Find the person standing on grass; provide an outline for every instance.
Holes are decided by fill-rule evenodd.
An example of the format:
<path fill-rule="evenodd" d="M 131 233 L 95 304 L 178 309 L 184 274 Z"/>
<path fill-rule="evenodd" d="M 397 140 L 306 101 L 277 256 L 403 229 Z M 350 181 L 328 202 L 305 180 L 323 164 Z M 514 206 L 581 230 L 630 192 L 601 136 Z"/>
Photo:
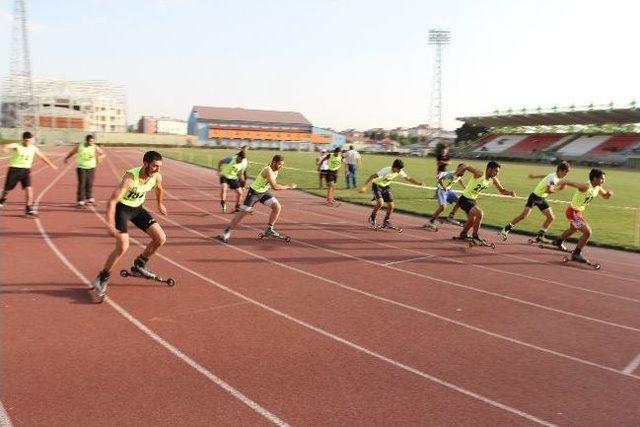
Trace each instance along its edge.
<path fill-rule="evenodd" d="M 148 261 L 166 241 L 166 236 L 161 226 L 143 206 L 147 192 L 155 189 L 158 211 L 163 215 L 168 214 L 163 202 L 164 194 L 163 179 L 159 171 L 162 165 L 162 155 L 155 151 L 148 151 L 143 156 L 142 165 L 126 171 L 119 185 L 113 192 L 107 206 L 106 219 L 109 234 L 115 238 L 116 246 L 109 255 L 102 269 L 92 283 L 92 289 L 96 290 L 100 296 L 104 296 L 112 268 L 127 250 L 129 246 L 128 220 L 151 237 L 151 241 L 144 250 L 135 260 L 132 270 L 146 277 L 152 277 L 156 274 L 148 268 Z"/>
<path fill-rule="evenodd" d="M 456 212 L 459 207 L 458 202 L 459 198 L 452 188 L 458 182 L 464 189 L 464 181 L 462 181 L 462 177 L 464 174 L 464 163 L 460 163 L 455 172 L 446 172 L 448 171 L 439 172 L 437 176 L 436 198 L 438 201 L 438 207 L 428 222 L 424 226 L 432 229 L 436 229 L 435 221 L 444 210 L 447 204 L 454 204 L 453 208 L 448 216 L 447 221 L 451 223 L 455 223 L 459 224 L 454 218 Z"/>
<path fill-rule="evenodd" d="M 437 173 L 440 173 L 446 171 L 450 159 L 449 154 L 449 146 L 445 144 L 439 144 L 436 149 L 436 157 Z"/>
<path fill-rule="evenodd" d="M 38 217 L 38 212 L 33 206 L 33 190 L 31 186 L 31 170 L 35 156 L 39 157 L 48 165 L 56 171 L 58 167 L 50 161 L 46 155 L 43 154 L 33 142 L 33 136 L 29 131 L 22 133 L 22 144 L 12 143 L 8 144 L 3 147 L 3 152 L 7 153 L 11 152 L 4 189 L 0 198 L 0 209 L 5 205 L 8 193 L 15 188 L 19 181 L 25 192 L 25 215 L 32 217 Z"/>
<path fill-rule="evenodd" d="M 78 182 L 76 198 L 78 208 L 86 204 L 95 204 L 95 200 L 92 192 L 96 166 L 106 155 L 102 149 L 94 143 L 94 135 L 86 135 L 85 142 L 77 145 L 68 153 L 64 160 L 65 164 L 73 155 L 76 155 L 76 167 Z"/>
<path fill-rule="evenodd" d="M 219 161 L 217 167 L 221 186 L 220 195 L 220 201 L 223 213 L 226 213 L 226 202 L 227 188 L 230 188 L 236 192 L 236 202 L 234 212 L 239 212 L 243 193 L 243 186 L 241 183 L 241 178 L 244 174 L 247 168 L 248 162 L 245 156 L 245 152 L 241 150 L 234 156 L 229 156 Z"/>
<path fill-rule="evenodd" d="M 337 178 L 338 172 L 343 163 L 344 159 L 340 147 L 335 147 L 333 151 L 330 155 L 325 156 L 324 160 L 326 160 L 328 168 L 327 172 L 326 177 L 328 188 L 326 204 L 329 205 L 336 205 L 335 196 L 335 187 L 337 182 Z M 318 171 L 320 171 L 320 166 L 318 166 Z"/>
<path fill-rule="evenodd" d="M 350 145 L 349 149 L 346 153 L 346 161 L 347 165 L 346 174 L 346 188 L 349 189 L 351 184 L 354 189 L 357 188 L 356 179 L 356 175 L 357 169 L 362 167 L 362 163 L 361 156 L 358 151 L 354 149 L 353 145 Z"/>
<path fill-rule="evenodd" d="M 484 172 L 468 165 L 458 169 L 461 172 L 469 171 L 473 175 L 466 186 L 458 201 L 460 208 L 467 213 L 467 220 L 460 234 L 460 238 L 468 240 L 468 231 L 473 227 L 473 232 L 471 240 L 475 243 L 481 244 L 486 242 L 479 237 L 478 233 L 485 213 L 476 205 L 479 194 L 485 190 L 492 182 L 502 195 L 515 197 L 517 193 L 505 189 L 501 184 L 497 176 L 498 176 L 501 166 L 497 161 L 489 161 Z"/>
<path fill-rule="evenodd" d="M 230 238 L 232 229 L 236 227 L 248 213 L 252 212 L 254 206 L 258 201 L 271 209 L 269 221 L 264 232 L 265 236 L 270 237 L 280 237 L 280 235 L 274 228 L 281 211 L 281 206 L 279 201 L 269 193 L 269 189 L 277 190 L 283 190 L 294 189 L 297 187 L 295 183 L 287 185 L 278 184 L 276 180 L 279 172 L 284 167 L 284 157 L 281 155 L 275 155 L 272 159 L 271 163 L 263 168 L 251 185 L 239 212 L 235 215 L 228 226 L 216 237 L 226 243 L 228 243 Z"/>
<path fill-rule="evenodd" d="M 328 168 L 326 157 L 326 150 L 322 149 L 320 155 L 316 159 L 316 167 L 319 173 L 319 185 L 318 189 L 322 189 L 323 180 L 327 180 L 326 179 Z"/>
<path fill-rule="evenodd" d="M 390 221 L 390 218 L 394 208 L 393 196 L 390 190 L 391 181 L 401 176 L 406 181 L 419 186 L 424 184 L 408 176 L 404 170 L 404 164 L 401 159 L 396 159 L 390 167 L 383 168 L 369 177 L 359 192 L 364 193 L 369 183 L 372 182 L 373 201 L 375 199 L 375 204 L 368 220 L 371 226 L 377 227 L 376 218 L 378 212 L 382 207 L 384 203 L 387 203 L 387 209 L 383 223 L 381 228 L 394 228 Z"/>
<path fill-rule="evenodd" d="M 570 167 L 568 162 L 561 162 L 557 167 L 555 173 L 551 173 L 547 175 L 538 175 L 530 174 L 529 179 L 541 179 L 533 190 L 528 199 L 522 212 L 508 223 L 498 234 L 506 241 L 509 232 L 521 221 L 527 218 L 535 205 L 547 217 L 538 232 L 535 240 L 540 243 L 550 244 L 552 242 L 545 237 L 548 229 L 554 220 L 553 210 L 546 200 L 549 194 L 559 191 L 557 186 L 568 173 Z"/>
<path fill-rule="evenodd" d="M 562 250 L 567 250 L 563 243 L 572 235 L 578 231 L 582 234 L 571 256 L 572 261 L 585 262 L 589 261 L 581 254 L 582 250 L 589 240 L 592 234 L 592 230 L 589 224 L 583 216 L 583 214 L 587 206 L 591 201 L 599 196 L 605 199 L 608 199 L 613 196 L 613 192 L 602 187 L 605 181 L 605 172 L 599 169 L 593 168 L 589 174 L 589 181 L 585 183 L 581 183 L 565 182 L 560 184 L 560 190 L 565 186 L 570 186 L 577 189 L 573 195 L 570 205 L 566 210 L 565 215 L 569 222 L 569 228 L 564 231 L 561 236 L 553 241 L 553 245 Z"/>

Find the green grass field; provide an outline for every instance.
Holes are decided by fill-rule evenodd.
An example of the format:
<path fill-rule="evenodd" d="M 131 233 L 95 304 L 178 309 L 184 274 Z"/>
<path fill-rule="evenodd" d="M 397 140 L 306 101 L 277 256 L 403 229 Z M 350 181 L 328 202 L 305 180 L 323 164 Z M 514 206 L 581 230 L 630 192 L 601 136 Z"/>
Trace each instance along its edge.
<path fill-rule="evenodd" d="M 636 251 L 640 249 L 640 172 L 613 169 L 605 170 L 607 174 L 605 186 L 616 194 L 609 200 L 597 199 L 588 206 L 585 215 L 593 230 L 591 243 Z M 486 190 L 487 195 L 480 195 L 479 205 L 485 212 L 484 226 L 501 227 L 521 212 L 527 198 L 538 180 L 527 179 L 528 174 L 545 174 L 556 170 L 554 165 L 535 164 L 503 163 L 499 178 L 507 189 L 516 191 L 517 195 L 524 198 L 493 197 L 488 194 L 499 194 L 493 186 Z M 318 190 L 318 175 L 315 169 L 315 153 L 284 152 L 286 169 L 279 175 L 279 181 L 285 183 L 296 182 L 301 190 L 315 194 L 326 195 L 326 189 Z M 437 206 L 433 190 L 414 188 L 396 183 L 392 185 L 396 209 L 421 215 L 430 215 Z M 162 149 L 162 155 L 215 169 L 218 160 L 238 150 L 186 149 Z M 431 187 L 435 186 L 435 163 L 434 158 L 403 157 L 406 173 Z M 564 214 L 567 204 L 561 202 L 570 200 L 574 189 L 568 188 L 561 192 L 550 195 L 549 200 L 556 218 L 549 231 L 549 235 L 557 235 L 566 228 L 567 224 Z M 395 157 L 391 156 L 363 155 L 363 169 L 358 171 L 358 185 L 362 185 L 368 176 L 391 164 Z M 369 204 L 371 197 L 370 191 L 364 194 L 345 187 L 344 171 L 340 170 L 336 198 L 356 203 Z M 248 158 L 251 163 L 248 174 L 253 177 L 263 165 L 268 164 L 275 151 L 249 151 Z M 532 233 L 538 230 L 544 217 L 535 207 L 530 217 L 518 224 L 516 232 Z M 578 182 L 587 182 L 589 167 L 576 167 L 570 171 L 568 179 Z M 486 162 L 469 161 L 475 166 L 483 168 Z M 464 212 L 459 211 L 457 218 L 464 219 Z M 450 169 L 459 163 L 453 158 Z"/>

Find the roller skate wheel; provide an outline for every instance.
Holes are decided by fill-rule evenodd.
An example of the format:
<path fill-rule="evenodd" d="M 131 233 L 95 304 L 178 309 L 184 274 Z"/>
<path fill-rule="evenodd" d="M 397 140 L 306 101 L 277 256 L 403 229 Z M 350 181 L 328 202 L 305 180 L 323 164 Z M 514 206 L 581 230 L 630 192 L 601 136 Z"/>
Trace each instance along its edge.
<path fill-rule="evenodd" d="M 174 279 L 172 278 L 168 278 L 166 281 L 167 286 L 171 287 L 175 286 L 176 283 Z"/>
<path fill-rule="evenodd" d="M 123 269 L 123 270 L 120 271 L 120 276 L 123 277 L 127 277 L 131 274 L 128 271 Z"/>

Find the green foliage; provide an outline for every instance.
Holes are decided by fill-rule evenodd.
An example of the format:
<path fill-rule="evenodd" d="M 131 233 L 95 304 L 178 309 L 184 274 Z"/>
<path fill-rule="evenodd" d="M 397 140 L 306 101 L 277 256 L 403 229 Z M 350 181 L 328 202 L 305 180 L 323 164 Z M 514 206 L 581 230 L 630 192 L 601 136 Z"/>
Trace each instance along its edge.
<path fill-rule="evenodd" d="M 481 137 L 489 131 L 489 129 L 483 126 L 474 125 L 469 123 L 465 122 L 462 126 L 455 130 L 456 134 L 456 143 L 468 141 L 474 141 Z"/>

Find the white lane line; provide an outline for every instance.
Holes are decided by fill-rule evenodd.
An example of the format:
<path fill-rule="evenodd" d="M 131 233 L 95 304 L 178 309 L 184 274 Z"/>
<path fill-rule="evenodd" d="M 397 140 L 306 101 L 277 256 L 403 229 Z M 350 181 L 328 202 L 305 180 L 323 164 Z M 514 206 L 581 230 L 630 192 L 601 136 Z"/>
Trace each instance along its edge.
<path fill-rule="evenodd" d="M 630 302 L 640 304 L 640 300 L 638 299 L 611 293 L 569 284 L 553 280 L 510 271 L 468 262 L 444 256 L 432 254 L 421 250 L 410 249 L 395 245 L 367 239 L 360 238 L 347 232 L 339 232 L 317 227 L 312 225 L 304 224 L 309 228 L 321 229 L 330 234 L 335 234 L 352 239 L 379 246 L 391 248 L 418 255 L 422 254 L 428 257 L 449 261 L 454 263 L 513 276 L 521 277 L 529 280 L 551 284 L 567 288 L 600 295 Z M 288 223 L 295 224 L 302 224 L 298 222 L 289 220 Z M 416 237 L 407 232 L 407 236 L 413 238 Z M 296 210 L 300 209 L 292 208 Z"/>
<path fill-rule="evenodd" d="M 634 371 L 640 367 L 640 352 L 635 358 L 631 360 L 631 361 L 623 370 L 624 374 L 632 375 Z"/>
<path fill-rule="evenodd" d="M 404 269 L 390 265 L 386 265 L 357 256 L 327 248 L 297 239 L 293 239 L 297 242 L 303 245 L 341 256 L 361 261 L 365 263 L 401 272 L 418 277 L 432 280 L 444 284 L 468 290 L 493 296 L 510 301 L 577 318 L 607 325 L 640 333 L 640 329 L 633 327 L 595 318 L 540 304 L 494 292 L 452 281 Z M 221 217 L 202 209 L 197 206 L 185 201 L 180 202 L 194 209 L 227 222 L 228 218 Z M 188 185 L 187 181 L 174 177 L 173 178 L 184 185 Z M 180 198 L 168 192 L 166 193 L 176 200 L 180 200 Z M 328 230 L 307 225 L 306 227 L 326 231 Z M 346 234 L 331 231 L 332 234 L 345 235 Z M 256 230 L 256 228 L 244 225 L 244 227 Z M 357 240 L 364 240 L 358 238 L 352 237 Z M 205 193 L 200 190 L 195 191 Z M 290 222 L 295 224 L 295 220 Z"/>
<path fill-rule="evenodd" d="M 569 288 L 582 290 L 588 292 L 624 299 L 629 299 L 629 298 L 600 291 L 590 289 L 542 278 L 534 277 L 533 279 Z M 532 277 L 502 269 L 494 268 L 466 262 L 451 258 L 438 256 L 440 258 L 463 264 L 477 267 L 507 274 L 524 276 L 528 279 L 532 279 Z M 607 273 L 576 269 L 577 272 L 588 274 L 595 274 L 627 281 L 640 283 L 640 280 L 635 279 L 628 277 L 618 276 Z M 530 257 L 521 257 L 516 255 L 500 253 L 495 255 L 532 262 L 538 264 L 553 265 L 547 262 L 535 260 Z M 186 169 L 195 170 L 202 174 L 208 171 L 204 168 L 192 164 L 176 161 L 176 163 Z M 426 241 L 434 241 L 431 239 L 426 239 L 422 236 L 418 236 L 412 233 L 405 233 L 415 240 Z M 335 215 L 327 215 L 309 210 L 305 210 L 306 213 L 310 213 L 314 215 L 329 218 L 335 218 Z M 194 177 L 200 181 L 212 185 L 213 183 L 202 178 Z M 360 209 L 361 207 L 347 203 L 347 208 Z M 352 222 L 342 221 L 344 223 L 349 223 L 360 226 L 361 224 Z M 447 244 L 451 247 L 455 244 Z M 628 264 L 616 263 L 628 266 Z M 417 252 L 424 254 L 426 252 Z M 403 248 L 395 247 L 401 249 Z"/>
<path fill-rule="evenodd" d="M 0 427 L 13 427 L 13 425 L 9 416 L 4 406 L 0 400 Z"/>
<path fill-rule="evenodd" d="M 188 163 L 177 158 L 172 158 L 174 161 L 183 166 L 194 168 L 201 173 L 207 173 L 207 170 L 214 171 L 216 170 L 207 166 Z M 639 212 L 638 215 L 640 215 L 640 208 L 626 207 L 620 206 L 602 205 L 603 207 L 629 209 L 635 209 Z M 611 275 L 601 272 L 587 272 L 587 273 L 591 274 L 595 273 L 605 275 L 614 278 L 619 278 L 625 280 L 629 280 L 629 278 Z M 635 266 L 635 264 L 624 263 L 611 260 L 606 262 L 631 267 Z M 315 171 L 306 170 L 297 168 L 285 167 L 285 169 L 289 169 L 307 172 L 318 173 Z M 479 196 L 509 197 L 496 194 L 488 194 L 484 193 Z M 409 186 L 415 186 L 412 184 L 399 182 L 394 183 Z M 640 237 L 640 228 L 636 227 L 636 231 Z M 546 264 L 550 264 L 543 261 L 537 261 L 537 263 Z M 529 260 L 529 258 L 516 257 L 519 259 Z M 353 205 L 352 207 L 357 208 L 358 206 L 345 202 L 349 205 Z M 559 203 L 567 203 L 569 202 L 558 200 Z M 422 187 L 424 188 L 435 189 L 435 187 Z M 257 162 L 248 162 L 254 164 L 262 164 Z M 200 180 L 212 184 L 212 182 L 206 181 Z M 631 281 L 637 281 L 632 279 L 631 279 Z"/>
<path fill-rule="evenodd" d="M 543 352 L 602 369 L 619 374 L 624 374 L 619 370 L 552 350 L 547 348 L 524 342 L 511 337 L 505 336 L 449 318 L 412 306 L 372 294 L 314 274 L 270 259 L 235 246 L 229 245 L 229 247 L 235 250 L 270 263 L 326 282 L 347 290 L 364 295 L 371 298 L 427 315 L 485 334 Z M 228 218 L 213 214 L 196 206 L 182 200 L 178 197 L 171 195 L 171 198 L 207 215 L 226 221 Z M 168 221 L 196 235 L 209 239 L 210 237 L 200 232 L 171 220 Z M 260 230 L 245 224 L 242 227 L 258 231 Z M 297 240 L 301 244 L 312 247 L 318 247 L 307 243 Z M 331 252 L 336 252 L 328 249 L 320 248 L 320 249 Z M 189 184 L 180 179 L 176 179 L 184 184 Z M 212 239 L 215 243 L 223 244 L 214 239 Z M 203 193 L 199 189 L 195 191 Z M 346 254 L 341 254 L 344 256 L 351 256 Z"/>
<path fill-rule="evenodd" d="M 159 344 L 178 358 L 234 397 L 259 414 L 278 426 L 288 426 L 288 424 L 249 398 L 185 354 L 154 332 L 113 300 L 108 297 L 104 300 L 120 314 L 151 339 Z M 46 243 L 71 272 L 72 271 L 86 286 L 90 287 L 90 280 L 85 277 L 65 256 L 52 241 L 43 226 L 41 221 L 38 217 L 36 220 L 37 227 Z M 35 204 L 38 205 L 41 199 L 47 192 L 64 174 L 70 168 L 67 167 L 42 191 Z M 131 238 L 134 243 L 144 247 L 140 242 L 135 239 Z M 98 214 L 94 211 L 98 217 L 102 219 Z"/>
<path fill-rule="evenodd" d="M 417 260 L 433 258 L 435 256 L 433 255 L 424 255 L 426 256 L 415 257 L 407 259 L 400 260 L 383 263 L 382 265 L 388 266 L 389 265 L 395 265 L 401 263 L 417 261 Z"/>
<path fill-rule="evenodd" d="M 157 252 L 156 255 L 167 262 L 220 289 L 270 312 L 324 336 L 391 365 L 426 379 L 470 397 L 542 425 L 549 426 L 556 426 L 551 423 L 508 405 L 499 402 L 449 382 L 387 357 L 304 321 L 296 318 L 251 298 L 203 275 Z M 164 219 L 173 224 L 209 240 L 216 241 L 203 234 L 166 217 Z M 258 257 L 268 262 L 283 265 L 245 250 L 240 250 L 250 255 Z M 104 222 L 104 218 L 92 207 L 93 213 Z M 111 171 L 117 176 L 113 166 L 110 161 Z M 131 239 L 141 247 L 145 246 L 136 240 Z M 319 276 L 315 276 L 321 280 L 326 280 Z"/>
<path fill-rule="evenodd" d="M 502 335 L 477 327 L 416 307 L 370 293 L 318 275 L 273 260 L 238 247 L 232 245 L 228 245 L 229 248 L 267 262 L 317 279 L 349 291 L 363 295 L 367 297 L 387 303 L 458 325 L 465 328 L 503 340 L 556 356 L 594 367 L 618 374 L 624 374 L 616 369 L 593 362 L 559 352 L 543 347 L 521 341 L 517 339 Z M 219 244 L 224 244 L 219 241 L 189 227 L 165 217 L 164 219 L 173 224 L 196 235 Z M 213 217 L 219 218 L 224 220 L 226 218 L 211 214 L 204 210 L 187 202 L 181 201 L 179 198 L 172 196 L 173 199 Z M 244 225 L 245 228 L 260 231 L 259 229 L 248 225 Z M 306 242 L 297 241 L 305 246 Z M 633 375 L 625 375 L 633 377 L 640 378 Z"/>

